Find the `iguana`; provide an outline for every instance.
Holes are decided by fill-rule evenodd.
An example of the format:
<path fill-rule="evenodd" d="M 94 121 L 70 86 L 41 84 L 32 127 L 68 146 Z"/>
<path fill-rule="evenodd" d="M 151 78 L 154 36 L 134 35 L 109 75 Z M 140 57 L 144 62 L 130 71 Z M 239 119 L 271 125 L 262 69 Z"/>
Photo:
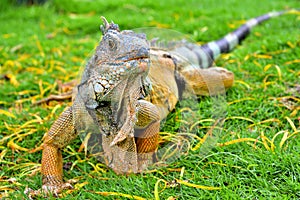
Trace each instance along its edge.
<path fill-rule="evenodd" d="M 103 36 L 93 55 L 88 62 L 83 73 L 80 84 L 76 88 L 72 106 L 66 109 L 54 123 L 44 138 L 41 169 L 43 186 L 40 191 L 31 191 L 31 194 L 37 194 L 42 191 L 56 194 L 72 186 L 68 183 L 63 182 L 63 163 L 61 150 L 82 132 L 96 131 L 100 132 L 100 144 L 103 149 L 106 164 L 118 173 L 140 172 L 153 162 L 153 155 L 158 147 L 158 143 L 160 123 L 175 107 L 183 92 L 192 91 L 199 95 L 220 92 L 216 90 L 210 90 L 209 85 L 214 85 L 215 81 L 220 80 L 226 89 L 233 85 L 234 77 L 233 73 L 223 68 L 212 66 L 213 62 L 220 54 L 229 52 L 244 40 L 253 27 L 270 18 L 281 15 L 287 11 L 273 12 L 251 19 L 234 31 L 217 40 L 200 46 L 186 41 L 179 41 L 172 49 L 156 47 L 152 48 L 145 34 L 137 33 L 127 30 L 120 31 L 119 26 L 113 22 L 109 23 L 102 17 L 104 24 L 101 28 Z"/>

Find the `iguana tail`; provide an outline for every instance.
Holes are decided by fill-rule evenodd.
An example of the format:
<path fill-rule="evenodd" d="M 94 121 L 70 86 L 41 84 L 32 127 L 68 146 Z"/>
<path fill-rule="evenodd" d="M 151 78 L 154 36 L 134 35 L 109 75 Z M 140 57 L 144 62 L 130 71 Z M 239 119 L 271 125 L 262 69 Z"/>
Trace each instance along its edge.
<path fill-rule="evenodd" d="M 194 53 L 197 58 L 199 66 L 202 68 L 206 68 L 211 66 L 213 61 L 221 54 L 230 52 L 233 49 L 245 39 L 249 34 L 252 28 L 260 24 L 265 21 L 278 16 L 282 15 L 286 13 L 291 12 L 291 10 L 286 10 L 288 11 L 271 12 L 255 18 L 248 20 L 242 25 L 238 28 L 232 32 L 229 33 L 222 38 L 218 40 L 212 41 L 203 45 L 199 46 L 194 44 L 188 44 L 186 47 L 190 49 Z"/>

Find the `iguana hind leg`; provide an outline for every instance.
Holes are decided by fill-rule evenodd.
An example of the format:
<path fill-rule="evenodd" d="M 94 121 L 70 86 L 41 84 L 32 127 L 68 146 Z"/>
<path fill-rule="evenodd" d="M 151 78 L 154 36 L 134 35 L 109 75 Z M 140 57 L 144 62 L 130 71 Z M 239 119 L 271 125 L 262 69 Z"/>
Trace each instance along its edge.
<path fill-rule="evenodd" d="M 187 68 L 181 71 L 180 73 L 184 78 L 188 86 L 193 90 L 194 94 L 199 95 L 214 95 L 225 92 L 225 88 L 226 89 L 230 88 L 233 84 L 234 78 L 234 74 L 226 69 L 225 68 L 217 67 L 212 67 L 204 69 L 202 69 L 191 67 L 192 68 Z"/>

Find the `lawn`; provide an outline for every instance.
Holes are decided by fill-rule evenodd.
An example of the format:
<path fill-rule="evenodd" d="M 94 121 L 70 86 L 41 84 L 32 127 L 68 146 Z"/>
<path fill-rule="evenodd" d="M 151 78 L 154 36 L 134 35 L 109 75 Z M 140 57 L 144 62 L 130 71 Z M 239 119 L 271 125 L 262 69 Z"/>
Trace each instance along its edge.
<path fill-rule="evenodd" d="M 75 188 L 62 194 L 61 199 L 250 199 L 300 199 L 300 139 L 300 47 L 300 13 L 294 12 L 271 20 L 255 28 L 247 39 L 231 53 L 221 56 L 215 64 L 235 72 L 235 85 L 226 92 L 226 114 L 221 134 L 209 153 L 193 149 L 187 154 L 166 166 L 140 174 L 123 176 L 116 174 L 81 149 L 81 139 L 77 139 L 63 150 L 64 164 L 69 164 L 64 172 L 65 180 L 73 179 Z M 41 186 L 41 178 L 40 169 L 42 137 L 59 115 L 71 102 L 67 100 L 50 102 L 37 105 L 34 103 L 52 94 L 61 94 L 70 89 L 63 84 L 78 78 L 85 62 L 92 54 L 101 37 L 99 29 L 101 15 L 118 23 L 121 29 L 132 29 L 142 27 L 155 27 L 172 29 L 182 33 L 200 44 L 217 39 L 236 28 L 248 19 L 272 11 L 299 7 L 299 1 L 264 0 L 190 1 L 160 1 L 142 0 L 138 1 L 124 0 L 111 1 L 97 0 L 58 0 L 48 1 L 42 5 L 12 5 L 9 0 L 2 0 L 0 6 L 0 133 L 0 198 L 17 199 L 27 198 L 23 193 L 26 187 L 38 190 Z M 210 129 L 206 122 L 212 119 L 211 112 L 204 113 L 212 107 L 210 98 L 200 96 L 199 103 L 202 112 L 196 114 L 195 125 L 191 130 L 202 136 Z"/>

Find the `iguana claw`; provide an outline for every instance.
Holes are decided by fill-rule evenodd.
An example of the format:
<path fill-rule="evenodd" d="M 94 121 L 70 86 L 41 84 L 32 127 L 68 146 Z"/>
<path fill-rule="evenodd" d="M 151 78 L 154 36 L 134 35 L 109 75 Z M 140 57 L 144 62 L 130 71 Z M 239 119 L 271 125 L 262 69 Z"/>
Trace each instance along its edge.
<path fill-rule="evenodd" d="M 43 196 L 45 197 L 53 195 L 54 197 L 58 197 L 59 194 L 64 190 L 69 189 L 73 189 L 74 187 L 69 183 L 64 183 L 58 186 L 56 185 L 43 185 L 41 189 L 37 190 L 34 190 L 30 188 L 26 188 L 24 192 L 24 194 L 28 196 L 29 199 L 33 199 L 38 196 Z"/>

